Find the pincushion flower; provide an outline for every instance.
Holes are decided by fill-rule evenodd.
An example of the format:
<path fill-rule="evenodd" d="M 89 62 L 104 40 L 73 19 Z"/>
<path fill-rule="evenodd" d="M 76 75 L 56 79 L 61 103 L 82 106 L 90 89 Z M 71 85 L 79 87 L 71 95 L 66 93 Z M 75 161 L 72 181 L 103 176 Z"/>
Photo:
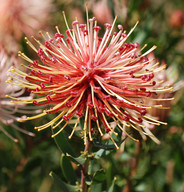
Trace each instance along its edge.
<path fill-rule="evenodd" d="M 51 0 L 5 0 L 0 0 L 0 5 L 1 3 L 0 10 L 0 35 L 1 39 L 5 39 L 3 38 L 8 36 L 6 35 L 13 35 L 18 41 L 22 37 L 22 33 L 24 33 L 28 35 L 31 34 L 41 26 L 48 20 L 49 14 L 48 15 L 50 8 L 51 10 Z"/>
<path fill-rule="evenodd" d="M 1 45 L 0 48 L 0 130 L 5 133 L 8 137 L 17 142 L 18 140 L 11 135 L 4 127 L 13 128 L 31 136 L 34 136 L 34 134 L 18 127 L 15 123 L 20 117 L 19 117 L 14 114 L 21 113 L 23 114 L 28 113 L 32 113 L 39 112 L 39 110 L 35 110 L 35 106 L 33 112 L 31 107 L 27 107 L 23 104 L 11 103 L 11 99 L 6 97 L 7 93 L 10 97 L 19 97 L 22 99 L 30 99 L 34 98 L 32 96 L 28 96 L 22 97 L 23 93 L 25 92 L 25 88 L 19 87 L 15 85 L 5 83 L 7 82 L 5 81 L 11 81 L 10 78 L 7 77 L 7 73 L 9 75 L 8 69 L 12 66 L 17 66 L 17 59 L 14 54 L 9 58 L 7 53 Z M 20 118 L 24 118 L 24 114 L 23 116 Z"/>
<path fill-rule="evenodd" d="M 156 81 L 161 82 L 160 84 L 163 86 L 169 85 L 173 87 L 173 91 L 172 93 L 170 92 L 162 93 L 158 95 L 153 95 L 153 98 L 159 99 L 161 100 L 154 100 L 154 99 L 150 101 L 150 105 L 159 105 L 159 104 L 163 106 L 161 109 L 149 109 L 148 112 L 150 114 L 153 116 L 158 117 L 156 118 L 162 121 L 166 121 L 167 118 L 169 114 L 170 109 L 172 104 L 173 98 L 175 103 L 178 98 L 177 97 L 177 92 L 183 88 L 184 86 L 184 80 L 177 81 L 178 79 L 178 74 L 176 70 L 172 65 L 167 68 L 168 69 L 163 70 L 154 77 L 155 82 Z M 155 57 L 154 56 L 154 54 L 152 53 L 148 56 L 150 60 L 153 60 L 150 64 L 150 66 L 154 66 L 157 61 L 152 59 Z M 161 64 L 162 65 L 164 66 L 165 65 L 165 61 L 162 61 Z M 156 84 L 155 86 L 157 86 Z"/>
<path fill-rule="evenodd" d="M 51 136 L 54 137 L 62 131 L 70 123 L 72 119 L 76 121 L 69 138 L 71 138 L 77 127 L 80 119 L 84 118 L 84 125 L 81 129 L 85 145 L 89 137 L 90 141 L 107 133 L 117 148 L 119 148 L 112 135 L 117 135 L 116 130 L 110 125 L 114 122 L 119 129 L 126 135 L 135 140 L 129 133 L 129 129 L 133 128 L 141 133 L 150 137 L 156 142 L 158 141 L 148 128 L 142 123 L 155 124 L 166 124 L 159 121 L 147 114 L 147 109 L 154 107 L 154 108 L 163 107 L 160 105 L 155 105 L 151 106 L 143 101 L 146 100 L 152 100 L 152 95 L 165 92 L 169 92 L 173 89 L 168 86 L 159 86 L 159 82 L 153 80 L 154 76 L 166 67 L 156 64 L 148 68 L 151 61 L 145 56 L 157 48 L 154 46 L 149 50 L 142 54 L 139 43 L 127 43 L 126 41 L 138 23 L 132 28 L 128 34 L 124 33 L 122 25 L 118 25 L 118 32 L 112 33 L 115 27 L 116 17 L 112 25 L 107 23 L 105 25 L 106 30 L 103 36 L 99 38 L 99 33 L 100 29 L 95 18 L 87 19 L 87 24 L 80 24 L 77 20 L 72 23 L 72 29 L 70 29 L 64 15 L 67 28 L 66 33 L 66 39 L 56 26 L 57 32 L 52 39 L 48 32 L 44 35 L 41 31 L 40 34 L 45 41 L 44 44 L 32 37 L 38 44 L 40 48 L 37 48 L 31 41 L 26 38 L 28 45 L 38 54 L 39 60 L 32 60 L 20 51 L 19 55 L 28 61 L 29 65 L 22 65 L 29 70 L 29 73 L 25 73 L 15 68 L 11 70 L 13 73 L 25 78 L 26 81 L 20 81 L 14 80 L 14 84 L 27 88 L 31 92 L 41 97 L 30 100 L 23 100 L 19 98 L 14 98 L 14 103 L 32 103 L 37 106 L 45 106 L 45 109 L 38 115 L 26 118 L 26 120 L 34 119 L 51 114 L 56 114 L 55 118 L 43 125 L 34 128 L 40 131 L 49 127 L 58 130 Z"/>

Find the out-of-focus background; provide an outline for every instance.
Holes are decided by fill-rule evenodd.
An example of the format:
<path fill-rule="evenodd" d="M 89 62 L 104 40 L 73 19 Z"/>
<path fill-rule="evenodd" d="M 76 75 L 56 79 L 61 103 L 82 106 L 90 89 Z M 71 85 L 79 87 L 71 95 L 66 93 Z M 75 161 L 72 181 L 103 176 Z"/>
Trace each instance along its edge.
<path fill-rule="evenodd" d="M 182 87 L 174 95 L 175 99 L 171 105 L 171 110 L 167 112 L 163 110 L 156 115 L 161 115 L 164 120 L 168 122 L 167 126 L 154 127 L 153 132 L 160 140 L 162 144 L 158 145 L 149 139 L 140 144 L 130 140 L 125 145 L 124 150 L 114 151 L 104 159 L 99 161 L 102 167 L 106 169 L 107 178 L 104 182 L 106 187 L 110 185 L 114 177 L 116 177 L 115 188 L 114 192 L 184 192 L 184 99 Z M 147 49 L 155 45 L 158 47 L 154 53 L 160 62 L 166 63 L 171 69 L 168 73 L 168 78 L 180 80 L 184 78 L 184 0 L 119 0 L 88 0 L 89 15 L 96 17 L 103 30 L 103 24 L 108 22 L 112 23 L 115 16 L 118 15 L 117 24 L 122 24 L 125 30 L 129 31 L 138 20 L 139 24 L 128 40 L 130 42 L 137 42 L 142 46 L 148 44 Z M 60 166 L 60 154 L 54 142 L 50 137 L 51 133 L 50 129 L 40 132 L 36 132 L 33 128 L 39 121 L 48 122 L 44 118 L 24 123 L 15 123 L 20 127 L 35 133 L 36 137 L 30 137 L 14 130 L 6 124 L 5 129 L 19 139 L 19 143 L 15 143 L 0 132 L 0 192 L 25 192 L 29 191 L 40 192 L 57 192 L 48 173 L 53 170 L 63 178 Z M 26 45 L 24 38 L 32 35 L 41 39 L 38 33 L 40 30 L 47 31 L 51 34 L 56 33 L 55 26 L 59 26 L 60 31 L 64 33 L 66 28 L 62 14 L 64 10 L 70 27 L 72 22 L 76 17 L 82 23 L 86 21 L 85 8 L 85 2 L 82 0 L 0 0 L 0 41 L 4 46 L 9 54 L 16 53 L 20 50 L 33 59 L 35 55 L 31 49 Z M 18 60 L 19 64 L 25 61 Z"/>

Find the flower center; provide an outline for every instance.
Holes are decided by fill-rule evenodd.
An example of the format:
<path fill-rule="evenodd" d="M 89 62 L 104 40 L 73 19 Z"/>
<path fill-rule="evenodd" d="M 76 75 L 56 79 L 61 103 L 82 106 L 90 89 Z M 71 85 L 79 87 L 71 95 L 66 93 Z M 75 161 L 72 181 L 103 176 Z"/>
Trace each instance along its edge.
<path fill-rule="evenodd" d="M 88 80 L 94 79 L 95 69 L 94 68 L 90 68 L 90 70 L 89 68 L 86 74 Z"/>

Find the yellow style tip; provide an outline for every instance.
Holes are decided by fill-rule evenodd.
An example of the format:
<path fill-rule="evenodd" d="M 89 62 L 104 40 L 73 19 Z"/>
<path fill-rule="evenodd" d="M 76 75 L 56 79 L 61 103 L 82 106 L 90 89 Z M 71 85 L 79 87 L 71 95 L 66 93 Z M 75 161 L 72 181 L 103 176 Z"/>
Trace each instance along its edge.
<path fill-rule="evenodd" d="M 22 119 L 20 118 L 16 120 L 19 122 L 23 122 L 27 120 L 28 119 Z"/>

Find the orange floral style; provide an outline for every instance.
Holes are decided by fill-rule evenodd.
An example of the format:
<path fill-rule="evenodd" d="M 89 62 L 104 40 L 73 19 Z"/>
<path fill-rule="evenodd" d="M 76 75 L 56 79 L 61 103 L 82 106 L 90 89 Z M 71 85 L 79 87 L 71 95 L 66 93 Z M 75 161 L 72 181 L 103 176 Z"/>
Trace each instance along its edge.
<path fill-rule="evenodd" d="M 57 114 L 55 118 L 43 125 L 34 128 L 40 131 L 51 126 L 53 130 L 61 124 L 62 125 L 57 132 L 51 136 L 54 137 L 58 134 L 74 119 L 75 123 L 69 138 L 71 138 L 77 127 L 81 118 L 84 118 L 84 126 L 81 128 L 85 145 L 88 137 L 92 141 L 94 137 L 99 137 L 108 134 L 110 138 L 114 143 L 117 148 L 119 148 L 113 138 L 113 134 L 117 135 L 116 130 L 111 126 L 112 122 L 116 123 L 116 127 L 122 130 L 123 133 L 135 140 L 128 132 L 131 127 L 141 133 L 141 135 L 146 135 L 152 138 L 155 142 L 159 143 L 158 140 L 144 124 L 145 122 L 149 124 L 166 124 L 159 121 L 147 114 L 147 109 L 163 107 L 160 105 L 151 105 L 143 101 L 148 100 L 153 100 L 152 96 L 166 92 L 171 92 L 172 88 L 168 86 L 159 86 L 160 82 L 153 81 L 154 76 L 165 69 L 165 65 L 160 67 L 157 63 L 149 68 L 150 61 L 146 55 L 153 51 L 156 47 L 155 45 L 149 50 L 142 54 L 140 53 L 146 46 L 141 49 L 139 43 L 126 43 L 127 39 L 138 24 L 138 21 L 128 34 L 124 33 L 122 25 L 118 25 L 118 32 L 112 33 L 115 27 L 116 17 L 112 25 L 107 23 L 105 25 L 106 30 L 103 37 L 99 37 L 99 33 L 100 29 L 95 18 L 88 19 L 87 13 L 87 24 L 80 24 L 77 20 L 72 23 L 72 29 L 70 29 L 63 12 L 67 28 L 66 33 L 66 39 L 56 26 L 57 32 L 53 39 L 47 32 L 45 36 L 41 31 L 40 34 L 45 41 L 43 44 L 33 37 L 40 47 L 38 50 L 26 37 L 28 45 L 38 54 L 39 60 L 32 60 L 23 53 L 19 53 L 30 65 L 22 65 L 29 70 L 29 73 L 22 72 L 16 68 L 11 69 L 12 73 L 25 78 L 25 80 L 21 81 L 14 79 L 13 83 L 26 88 L 31 92 L 41 97 L 30 100 L 25 100 L 18 98 L 13 98 L 15 103 L 32 103 L 37 106 L 47 106 L 47 109 L 43 110 L 39 115 L 28 117 L 21 121 L 34 119 L 45 116 L 49 114 Z"/>

